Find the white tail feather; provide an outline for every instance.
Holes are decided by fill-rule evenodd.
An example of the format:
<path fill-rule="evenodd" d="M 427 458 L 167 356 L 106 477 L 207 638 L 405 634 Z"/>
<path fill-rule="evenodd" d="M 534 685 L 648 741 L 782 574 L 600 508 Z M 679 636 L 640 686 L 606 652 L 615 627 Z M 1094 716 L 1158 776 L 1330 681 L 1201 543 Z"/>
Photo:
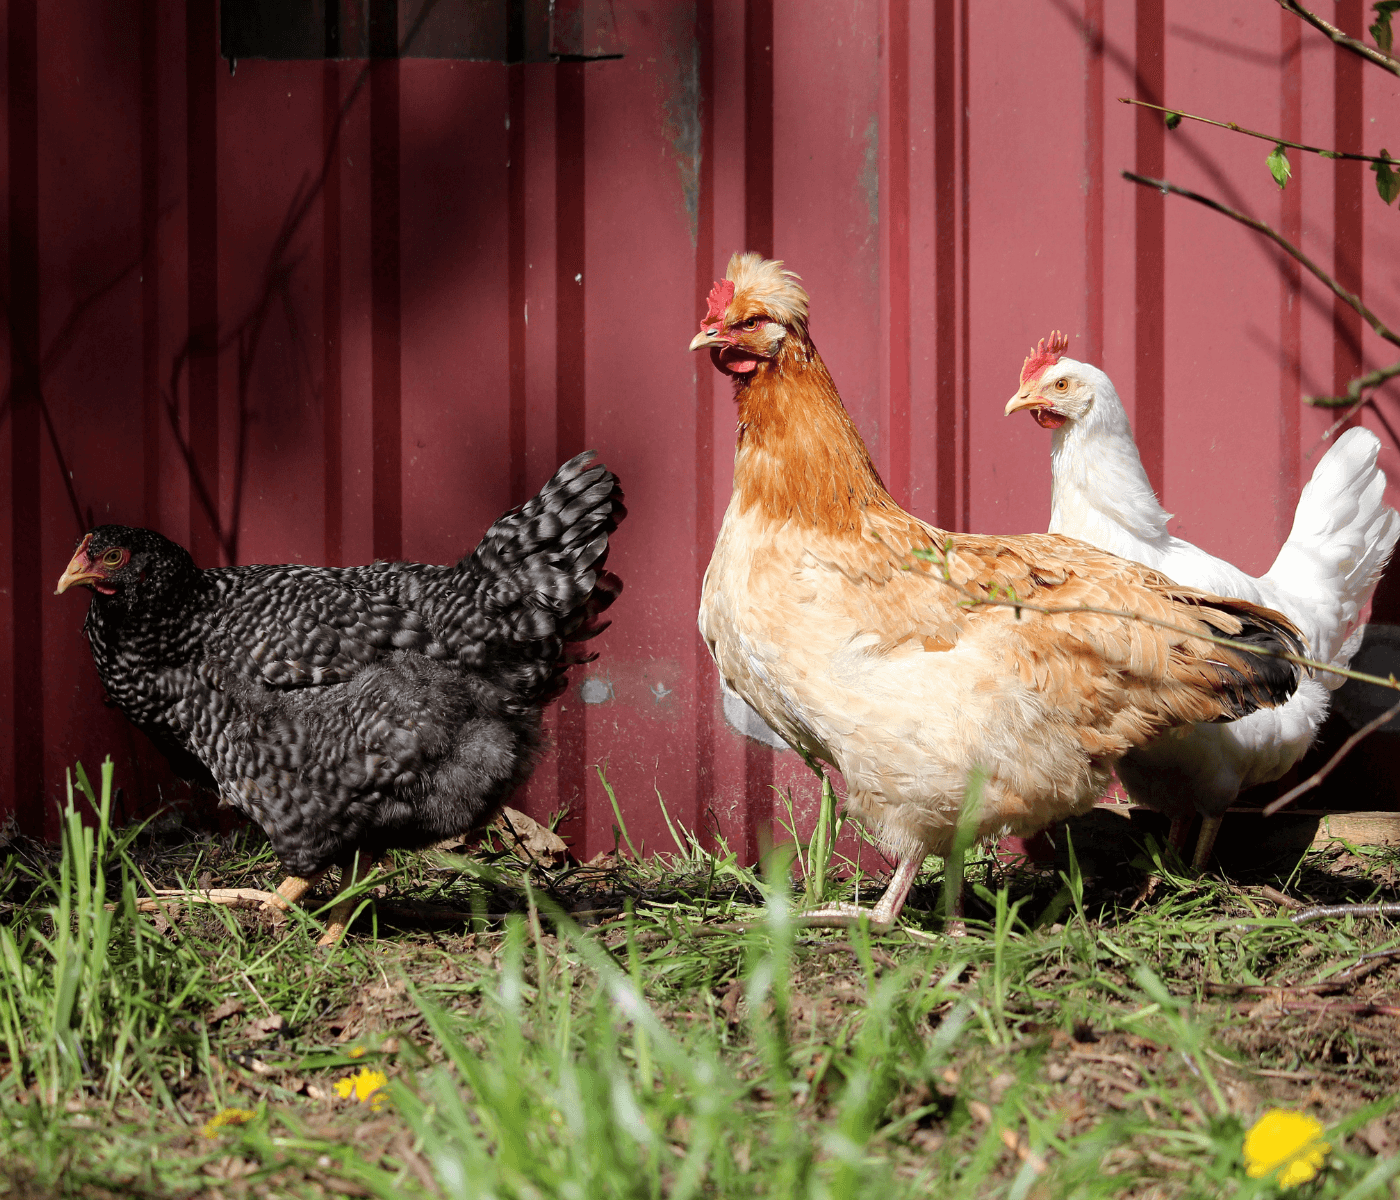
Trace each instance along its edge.
<path fill-rule="evenodd" d="M 1307 630 L 1315 658 L 1342 666 L 1343 645 L 1376 586 L 1400 534 L 1400 515 L 1384 503 L 1385 476 L 1376 463 L 1381 444 L 1372 432 L 1355 427 L 1345 432 L 1319 463 L 1299 500 L 1291 533 L 1264 579 L 1281 589 L 1308 600 L 1313 610 L 1313 630 Z M 1334 689 L 1344 681 L 1340 676 L 1326 675 L 1322 681 Z"/>

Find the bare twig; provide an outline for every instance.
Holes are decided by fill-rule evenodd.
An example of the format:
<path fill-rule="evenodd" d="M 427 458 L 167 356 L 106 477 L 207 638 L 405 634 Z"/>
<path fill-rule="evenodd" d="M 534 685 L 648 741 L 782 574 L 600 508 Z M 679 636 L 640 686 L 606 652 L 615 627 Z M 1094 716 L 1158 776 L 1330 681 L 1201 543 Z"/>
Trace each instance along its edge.
<path fill-rule="evenodd" d="M 1396 161 L 1386 156 L 1382 157 L 1363 154 L 1337 151 L 1296 142 L 1270 134 L 1244 128 L 1236 123 L 1220 121 L 1130 97 L 1120 97 L 1118 102 L 1151 109 L 1183 119 L 1207 124 L 1287 147 L 1316 154 L 1332 159 L 1382 163 L 1394 165 Z"/>
<path fill-rule="evenodd" d="M 1295 924 L 1304 924 L 1315 920 L 1349 916 L 1367 917 L 1374 916 L 1400 916 L 1400 902 L 1377 902 L 1364 904 L 1347 904 L 1310 907 L 1294 914 L 1289 919 Z"/>
<path fill-rule="evenodd" d="M 1360 395 L 1363 389 L 1373 389 L 1390 378 L 1400 373 L 1400 361 L 1388 367 L 1381 368 L 1352 380 L 1345 396 L 1302 396 L 1304 403 L 1323 408 L 1336 407 L 1354 400 L 1342 415 L 1325 430 L 1303 457 L 1303 461 L 1308 461 L 1320 446 L 1331 439 L 1335 433 L 1354 417 L 1359 410 L 1372 398 Z"/>
<path fill-rule="evenodd" d="M 1323 1014 L 1343 1014 L 1357 1016 L 1400 1016 L 1400 1006 L 1361 1002 L 1312 1001 L 1284 999 L 1280 1005 L 1280 1014 L 1305 1012 Z M 1250 1009 L 1242 1009 L 1242 1015 L 1248 1015 Z"/>
<path fill-rule="evenodd" d="M 1393 344 L 1400 346 L 1400 335 L 1392 331 L 1354 294 L 1347 291 L 1300 250 L 1267 224 L 1200 194 L 1180 187 L 1167 181 L 1143 176 L 1126 170 L 1121 173 L 1123 177 L 1133 182 L 1160 190 L 1164 195 L 1170 193 L 1179 195 L 1220 213 L 1266 236 L 1305 267 L 1341 300 L 1356 311 L 1378 335 Z"/>
<path fill-rule="evenodd" d="M 1340 407 L 1347 404 L 1353 405 L 1338 423 L 1343 423 L 1350 418 L 1366 399 L 1361 396 L 1362 391 L 1376 388 L 1390 379 L 1400 374 L 1400 361 L 1387 366 L 1378 368 L 1366 374 L 1353 379 L 1348 385 L 1346 394 L 1338 396 L 1303 396 L 1304 402 L 1317 407 Z"/>
<path fill-rule="evenodd" d="M 1265 886 L 1260 890 L 1263 897 L 1289 909 L 1300 909 L 1305 907 L 1301 902 L 1270 886 Z"/>
<path fill-rule="evenodd" d="M 1091 606 L 1049 606 L 1023 600 L 1013 594 L 1005 596 L 982 596 L 951 578 L 950 560 L 956 549 L 956 541 L 950 538 L 942 549 L 914 550 L 913 557 L 941 569 L 932 578 L 958 591 L 966 598 L 960 602 L 963 607 L 1011 607 L 1018 615 L 1023 611 L 1054 615 L 1084 612 L 1135 621 L 1257 656 L 1277 658 L 1314 671 L 1321 671 L 1400 692 L 1400 682 L 1393 677 L 1383 678 L 1311 659 L 1299 654 L 1258 646 L 1196 630 L 1187 629 L 1172 622 L 1130 611 Z M 1381 718 L 1359 731 L 1307 786 L 1295 790 L 1299 794 L 1319 782 L 1359 740 L 1400 710 L 1399 704 Z M 815 918 L 808 922 L 817 927 L 825 920 L 831 921 L 831 928 L 850 925 L 849 918 Z M 1268 816 L 1294 797 L 1290 794 L 1271 804 L 1264 812 Z M 912 564 L 906 564 L 904 570 L 918 569 Z M 1141 178 L 1124 172 L 1130 178 L 1144 182 Z"/>
<path fill-rule="evenodd" d="M 1400 75 L 1400 61 L 1375 47 L 1369 46 L 1301 6 L 1296 0 L 1277 0 L 1280 7 L 1300 18 L 1327 36 L 1336 44 L 1348 50 L 1394 74 Z"/>
<path fill-rule="evenodd" d="M 1383 726 L 1400 713 L 1400 702 L 1397 703 L 1356 731 L 1349 737 L 1324 766 L 1307 779 L 1265 807 L 1263 811 L 1265 816 L 1271 816 L 1320 784 L 1352 749 L 1367 736 Z"/>

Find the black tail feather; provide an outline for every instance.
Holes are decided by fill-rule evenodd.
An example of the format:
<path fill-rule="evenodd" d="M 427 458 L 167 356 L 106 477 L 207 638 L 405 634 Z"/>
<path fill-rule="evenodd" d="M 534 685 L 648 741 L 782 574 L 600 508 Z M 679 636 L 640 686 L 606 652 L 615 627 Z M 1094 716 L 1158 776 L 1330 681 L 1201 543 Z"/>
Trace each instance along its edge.
<path fill-rule="evenodd" d="M 1270 708 L 1286 703 L 1298 686 L 1301 668 L 1281 655 L 1303 656 L 1305 648 L 1295 628 L 1287 618 L 1271 609 L 1242 600 L 1205 597 L 1200 600 L 1200 617 L 1223 636 L 1254 648 L 1258 653 L 1221 646 L 1213 659 L 1221 667 L 1221 695 L 1231 704 L 1231 711 L 1221 720 L 1234 720 L 1260 708 Z"/>
<path fill-rule="evenodd" d="M 564 463 L 534 498 L 496 520 L 472 555 L 459 563 L 459 589 L 472 612 L 461 628 L 471 632 L 448 647 L 465 663 L 502 672 L 511 692 L 535 703 L 560 693 L 567 667 L 593 658 L 564 648 L 599 635 L 609 623 L 598 619 L 623 590 L 620 578 L 605 569 L 610 537 L 626 514 L 618 479 L 588 451 Z"/>

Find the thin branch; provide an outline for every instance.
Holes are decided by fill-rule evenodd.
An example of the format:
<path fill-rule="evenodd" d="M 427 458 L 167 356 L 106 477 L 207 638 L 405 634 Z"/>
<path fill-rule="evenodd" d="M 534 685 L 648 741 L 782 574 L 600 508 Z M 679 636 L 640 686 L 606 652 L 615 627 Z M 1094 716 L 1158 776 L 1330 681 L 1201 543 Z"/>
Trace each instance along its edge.
<path fill-rule="evenodd" d="M 1130 97 L 1119 97 L 1120 103 L 1148 108 L 1182 119 L 1194 121 L 1225 129 L 1282 146 L 1312 153 L 1331 159 L 1357 161 L 1395 165 L 1397 161 L 1387 156 L 1374 156 L 1363 154 L 1337 151 L 1292 141 L 1278 136 L 1248 129 L 1233 122 L 1224 122 Z"/>
<path fill-rule="evenodd" d="M 1310 460 L 1319 447 L 1331 439 L 1335 433 L 1350 421 L 1373 397 L 1360 395 L 1363 389 L 1373 389 L 1390 378 L 1400 374 L 1400 361 L 1387 367 L 1381 368 L 1353 380 L 1348 386 L 1348 395 L 1339 397 L 1301 397 L 1305 403 L 1324 408 L 1334 407 L 1353 400 L 1350 405 L 1321 435 L 1303 457 L 1304 462 Z"/>
<path fill-rule="evenodd" d="M 1366 307 L 1359 297 L 1343 289 L 1333 278 L 1314 263 L 1295 246 L 1266 224 L 1199 194 L 1177 186 L 1165 180 L 1154 179 L 1124 170 L 1121 175 L 1130 181 L 1160 190 L 1164 194 L 1173 193 L 1203 205 L 1255 230 L 1273 241 L 1305 267 L 1340 299 L 1360 314 L 1377 334 L 1393 344 L 1400 346 L 1400 336 L 1392 331 Z"/>
<path fill-rule="evenodd" d="M 1308 462 L 1320 447 L 1332 438 L 1334 434 L 1351 420 L 1370 400 L 1369 396 L 1359 400 L 1345 411 L 1342 415 L 1329 426 L 1303 456 L 1303 462 Z"/>
<path fill-rule="evenodd" d="M 1318 407 L 1333 408 L 1348 405 L 1352 406 L 1344 420 L 1349 418 L 1366 401 L 1361 395 L 1362 391 L 1376 388 L 1391 378 L 1400 375 L 1400 361 L 1387 366 L 1378 368 L 1366 374 L 1353 379 L 1348 385 L 1346 394 L 1339 396 L 1303 396 L 1304 403 Z"/>
<path fill-rule="evenodd" d="M 1400 701 L 1353 733 L 1324 766 L 1306 780 L 1269 804 L 1263 811 L 1265 816 L 1271 816 L 1314 788 L 1320 785 L 1345 756 L 1363 739 L 1383 726 L 1400 713 Z"/>
<path fill-rule="evenodd" d="M 1323 671 L 1400 692 L 1400 682 L 1393 677 L 1385 678 L 1327 664 L 1285 651 L 1269 649 L 1227 638 L 1184 628 L 1171 622 L 1128 611 L 1089 606 L 1052 607 L 1028 602 L 1012 597 L 1008 598 L 979 596 L 966 586 L 953 581 L 948 570 L 948 559 L 957 547 L 951 542 L 941 554 L 938 550 L 913 551 L 914 557 L 942 567 L 942 573 L 933 576 L 936 580 L 959 591 L 967 598 L 960 603 L 964 607 L 1011 607 L 1019 613 L 1024 610 L 1050 615 L 1083 612 L 1132 620 L 1258 656 L 1278 658 L 1315 671 Z M 1265 816 L 1271 815 L 1322 781 L 1358 742 L 1400 712 L 1400 702 L 1356 732 L 1318 773 L 1303 784 L 1273 802 L 1263 810 Z"/>
<path fill-rule="evenodd" d="M 1265 885 L 1261 890 L 1263 897 L 1289 909 L 1301 909 L 1305 907 L 1303 903 L 1270 886 Z"/>
<path fill-rule="evenodd" d="M 1277 0 L 1280 7 L 1303 20 L 1330 38 L 1333 42 L 1392 73 L 1400 77 L 1400 61 L 1376 48 L 1348 35 L 1340 29 L 1303 7 L 1294 0 Z"/>

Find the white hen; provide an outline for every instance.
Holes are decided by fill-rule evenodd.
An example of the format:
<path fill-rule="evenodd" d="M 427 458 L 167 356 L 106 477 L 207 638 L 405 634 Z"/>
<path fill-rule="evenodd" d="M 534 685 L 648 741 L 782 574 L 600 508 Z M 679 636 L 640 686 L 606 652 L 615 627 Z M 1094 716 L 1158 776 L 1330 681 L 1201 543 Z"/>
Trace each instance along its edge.
<path fill-rule="evenodd" d="M 1258 579 L 1166 531 L 1170 515 L 1161 508 L 1142 465 L 1126 413 L 1111 380 L 1097 367 L 1063 357 L 1068 340 L 1057 331 L 1024 361 L 1019 390 L 1006 406 L 1006 414 L 1027 409 L 1042 426 L 1053 430 L 1051 532 L 1071 536 L 1156 569 L 1178 583 L 1266 605 L 1287 615 L 1305 636 L 1312 658 L 1345 667 L 1350 657 L 1342 647 L 1376 585 L 1400 533 L 1400 515 L 1382 501 L 1387 479 L 1377 465 L 1379 440 L 1363 428 L 1348 429 L 1321 460 L 1299 499 L 1292 531 L 1269 571 Z M 1326 717 L 1332 689 L 1344 682 L 1342 676 L 1323 673 L 1304 680 L 1284 706 L 1261 710 L 1230 723 L 1193 726 L 1187 733 L 1168 734 L 1127 754 L 1117 766 L 1119 776 L 1132 800 L 1172 817 L 1172 842 L 1182 849 L 1195 811 L 1204 818 L 1192 864 L 1198 871 L 1207 865 L 1223 814 L 1241 790 L 1279 779 L 1304 755 Z"/>

